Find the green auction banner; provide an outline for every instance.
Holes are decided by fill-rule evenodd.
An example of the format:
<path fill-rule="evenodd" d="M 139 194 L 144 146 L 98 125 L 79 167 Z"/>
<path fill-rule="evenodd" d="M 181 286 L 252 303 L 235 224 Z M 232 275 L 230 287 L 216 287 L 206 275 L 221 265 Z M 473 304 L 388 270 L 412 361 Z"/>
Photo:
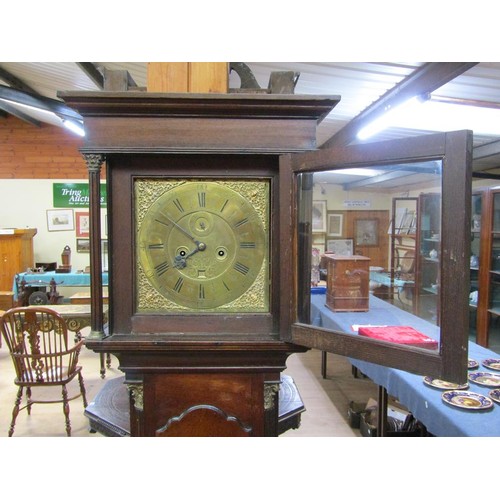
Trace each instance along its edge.
<path fill-rule="evenodd" d="M 53 183 L 53 206 L 56 208 L 81 208 L 89 207 L 89 183 Z M 101 207 L 106 207 L 107 203 L 106 190 L 106 185 L 101 183 L 100 188 L 100 199 Z"/>

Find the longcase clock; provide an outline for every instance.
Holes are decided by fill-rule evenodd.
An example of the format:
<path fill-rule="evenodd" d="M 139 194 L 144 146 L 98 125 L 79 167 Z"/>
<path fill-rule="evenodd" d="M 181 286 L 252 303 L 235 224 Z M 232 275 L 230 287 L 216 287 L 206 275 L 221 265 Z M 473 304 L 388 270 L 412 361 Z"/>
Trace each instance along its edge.
<path fill-rule="evenodd" d="M 287 188 L 281 181 L 280 154 L 316 149 L 316 126 L 340 100 L 337 96 L 327 97 L 284 95 L 183 95 L 136 92 L 61 93 L 62 97 L 85 117 L 86 141 L 81 151 L 89 164 L 90 182 L 98 182 L 98 165 L 105 166 L 108 190 L 109 288 L 109 336 L 104 336 L 99 302 L 93 303 L 93 331 L 86 345 L 92 349 L 114 353 L 119 358 L 131 399 L 131 435 L 136 436 L 211 435 L 246 436 L 277 435 L 280 375 L 290 354 L 306 350 L 280 338 L 289 328 L 292 289 L 282 282 L 292 283 L 288 268 L 292 230 L 280 208 L 280 201 Z M 93 272 L 93 289 L 98 297 L 99 273 Z M 99 238 L 98 222 L 93 220 L 93 238 Z"/>

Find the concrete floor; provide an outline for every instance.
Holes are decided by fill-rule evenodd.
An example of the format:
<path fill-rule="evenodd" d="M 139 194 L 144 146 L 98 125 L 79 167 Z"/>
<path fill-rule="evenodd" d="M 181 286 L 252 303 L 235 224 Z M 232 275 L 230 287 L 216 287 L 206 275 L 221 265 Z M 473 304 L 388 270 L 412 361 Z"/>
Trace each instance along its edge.
<path fill-rule="evenodd" d="M 320 369 L 321 353 L 315 349 L 302 354 L 295 354 L 288 358 L 287 368 L 284 372 L 293 378 L 306 408 L 302 415 L 300 428 L 286 431 L 281 437 L 356 437 L 360 435 L 358 430 L 350 427 L 348 422 L 347 411 L 350 401 L 365 402 L 370 398 L 377 398 L 377 387 L 367 379 L 354 378 L 351 372 L 351 366 L 346 358 L 328 354 L 328 371 L 326 380 L 322 378 Z M 65 437 L 64 417 L 61 404 L 33 405 L 31 415 L 24 410 L 19 413 L 15 428 L 14 437 Z M 7 436 L 17 389 L 13 384 L 14 374 L 13 366 L 7 349 L 4 345 L 0 350 L 0 436 Z M 81 351 L 80 362 L 83 369 L 88 401 L 92 401 L 103 385 L 109 379 L 124 375 L 117 367 L 117 360 L 113 356 L 111 369 L 107 370 L 105 379 L 101 378 L 99 372 L 99 355 L 85 348 Z M 99 438 L 100 434 L 90 433 L 88 429 L 88 421 L 83 412 L 83 401 L 79 398 L 70 402 L 70 414 L 73 437 Z M 59 397 L 59 388 L 43 389 L 55 397 Z M 77 383 L 75 380 L 70 387 L 70 395 L 77 391 Z M 32 397 L 42 397 L 40 390 Z"/>

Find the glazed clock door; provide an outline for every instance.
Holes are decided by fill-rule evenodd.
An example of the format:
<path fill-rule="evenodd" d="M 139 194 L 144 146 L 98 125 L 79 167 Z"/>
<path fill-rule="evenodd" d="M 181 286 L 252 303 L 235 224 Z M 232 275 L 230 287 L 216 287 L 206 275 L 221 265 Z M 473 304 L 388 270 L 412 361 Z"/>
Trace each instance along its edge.
<path fill-rule="evenodd" d="M 294 232 L 292 239 L 295 243 L 290 261 L 293 271 L 289 340 L 298 344 L 424 375 L 429 375 L 451 381 L 465 382 L 467 374 L 471 174 L 471 132 L 462 131 L 292 155 L 283 157 L 281 169 L 289 174 L 290 202 L 295 208 L 290 214 L 290 224 Z M 385 256 L 386 265 L 365 269 L 353 258 L 351 267 L 344 271 L 344 285 L 339 281 L 332 286 L 326 267 L 320 265 L 320 276 L 324 281 L 323 287 L 311 279 L 313 247 L 325 253 L 334 239 L 350 242 L 353 257 L 363 255 L 367 242 L 382 246 L 382 239 L 391 239 L 390 226 L 377 231 L 375 219 L 369 215 L 372 209 L 391 210 L 392 198 L 404 196 L 411 198 L 427 192 L 437 200 L 435 216 L 439 219 L 431 228 L 429 220 L 422 220 L 419 228 L 409 228 L 418 242 L 423 238 L 432 238 L 432 256 L 435 272 L 428 285 L 439 300 L 429 301 L 424 317 L 420 317 L 394 294 L 378 297 L 373 292 L 385 282 L 390 283 L 391 254 Z M 353 309 L 336 312 L 329 301 L 342 296 L 348 299 L 344 303 L 358 303 L 364 288 L 358 285 L 363 281 L 370 290 L 368 307 L 363 311 Z M 329 211 L 344 219 L 343 229 L 330 236 L 333 231 L 328 225 Z M 413 341 L 401 337 L 401 326 L 410 327 L 426 337 Z M 313 233 L 312 226 L 324 227 L 324 234 Z M 391 336 L 393 326 L 399 327 L 397 337 Z M 354 210 L 357 216 L 352 224 L 348 222 Z M 359 242 L 361 226 L 364 240 Z M 375 330 L 369 326 L 383 327 Z"/>

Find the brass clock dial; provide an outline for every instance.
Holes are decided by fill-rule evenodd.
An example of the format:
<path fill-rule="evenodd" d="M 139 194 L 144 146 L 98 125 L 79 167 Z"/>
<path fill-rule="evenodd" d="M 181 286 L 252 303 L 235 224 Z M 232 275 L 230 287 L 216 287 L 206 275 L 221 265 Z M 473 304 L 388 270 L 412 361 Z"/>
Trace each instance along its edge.
<path fill-rule="evenodd" d="M 221 311 L 238 312 L 265 312 L 269 310 L 268 232 L 269 222 L 269 181 L 192 180 L 156 179 L 136 180 L 136 213 L 138 269 L 137 290 L 137 311 L 171 310 L 197 312 Z"/>

